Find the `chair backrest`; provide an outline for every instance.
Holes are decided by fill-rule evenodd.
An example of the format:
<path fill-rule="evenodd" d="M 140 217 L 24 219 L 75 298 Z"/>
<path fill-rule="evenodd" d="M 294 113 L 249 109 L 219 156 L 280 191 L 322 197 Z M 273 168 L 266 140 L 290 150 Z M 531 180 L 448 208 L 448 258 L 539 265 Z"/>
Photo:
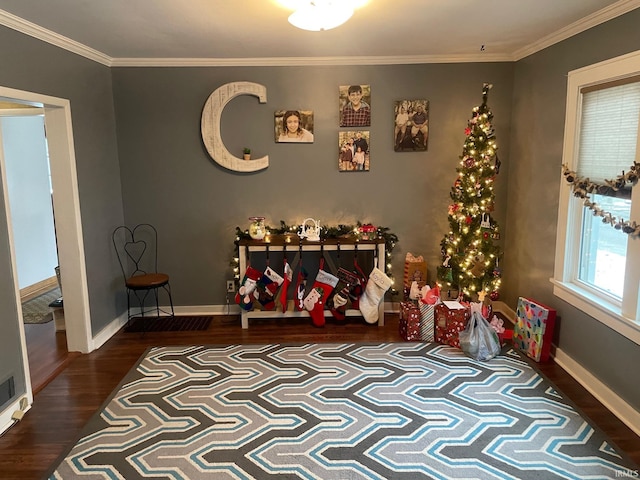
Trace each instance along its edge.
<path fill-rule="evenodd" d="M 157 230 L 150 224 L 140 224 L 132 228 L 125 226 L 117 227 L 112 234 L 112 240 L 118 259 L 125 280 L 133 276 L 151 273 L 157 273 Z"/>

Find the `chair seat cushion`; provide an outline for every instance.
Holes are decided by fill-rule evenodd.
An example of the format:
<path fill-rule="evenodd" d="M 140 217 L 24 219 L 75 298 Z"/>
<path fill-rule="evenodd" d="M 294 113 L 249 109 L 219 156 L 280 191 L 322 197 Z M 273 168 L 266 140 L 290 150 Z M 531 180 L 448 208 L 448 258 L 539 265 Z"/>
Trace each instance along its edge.
<path fill-rule="evenodd" d="M 126 286 L 131 289 L 143 289 L 156 288 L 161 287 L 169 282 L 169 275 L 162 273 L 152 273 L 146 274 L 136 275 L 128 278 L 126 282 Z"/>

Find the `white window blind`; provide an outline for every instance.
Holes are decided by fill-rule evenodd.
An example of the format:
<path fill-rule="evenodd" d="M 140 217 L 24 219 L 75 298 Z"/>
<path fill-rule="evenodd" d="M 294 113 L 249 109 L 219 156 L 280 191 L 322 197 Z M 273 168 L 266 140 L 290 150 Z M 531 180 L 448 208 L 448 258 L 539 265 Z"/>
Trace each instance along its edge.
<path fill-rule="evenodd" d="M 627 172 L 635 160 L 638 140 L 638 128 L 640 117 L 640 78 L 634 77 L 630 83 L 602 85 L 596 88 L 586 88 L 582 90 L 582 107 L 577 173 L 595 183 L 604 183 L 604 179 L 613 179 L 622 174 L 623 171 Z"/>

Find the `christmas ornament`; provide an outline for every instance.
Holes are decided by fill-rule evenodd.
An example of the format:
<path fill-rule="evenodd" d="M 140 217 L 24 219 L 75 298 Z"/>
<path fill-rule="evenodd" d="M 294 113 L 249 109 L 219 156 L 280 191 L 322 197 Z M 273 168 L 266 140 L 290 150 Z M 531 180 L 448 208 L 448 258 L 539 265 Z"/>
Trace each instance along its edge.
<path fill-rule="evenodd" d="M 499 293 L 498 291 L 494 291 L 490 293 L 490 299 L 493 301 L 497 301 L 500 297 Z"/>
<path fill-rule="evenodd" d="M 320 241 L 320 234 L 321 230 L 319 221 L 311 218 L 306 218 L 303 222 L 298 231 L 298 236 L 302 239 L 306 239 L 309 241 Z"/>
<path fill-rule="evenodd" d="M 252 239 L 257 240 L 262 240 L 266 234 L 266 230 L 264 222 L 265 217 L 257 216 L 249 217 L 249 220 L 251 220 L 249 227 L 249 234 Z"/>

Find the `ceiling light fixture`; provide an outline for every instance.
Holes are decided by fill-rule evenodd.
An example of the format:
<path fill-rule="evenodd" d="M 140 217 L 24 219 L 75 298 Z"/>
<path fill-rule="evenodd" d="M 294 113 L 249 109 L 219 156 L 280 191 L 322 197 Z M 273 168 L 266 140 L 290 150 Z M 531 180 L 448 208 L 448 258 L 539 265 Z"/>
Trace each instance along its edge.
<path fill-rule="evenodd" d="M 343 24 L 350 19 L 354 12 L 354 7 L 351 2 L 347 1 L 329 0 L 309 0 L 304 2 L 289 16 L 288 20 L 291 24 L 298 28 L 311 31 L 321 31 L 335 28 Z"/>

